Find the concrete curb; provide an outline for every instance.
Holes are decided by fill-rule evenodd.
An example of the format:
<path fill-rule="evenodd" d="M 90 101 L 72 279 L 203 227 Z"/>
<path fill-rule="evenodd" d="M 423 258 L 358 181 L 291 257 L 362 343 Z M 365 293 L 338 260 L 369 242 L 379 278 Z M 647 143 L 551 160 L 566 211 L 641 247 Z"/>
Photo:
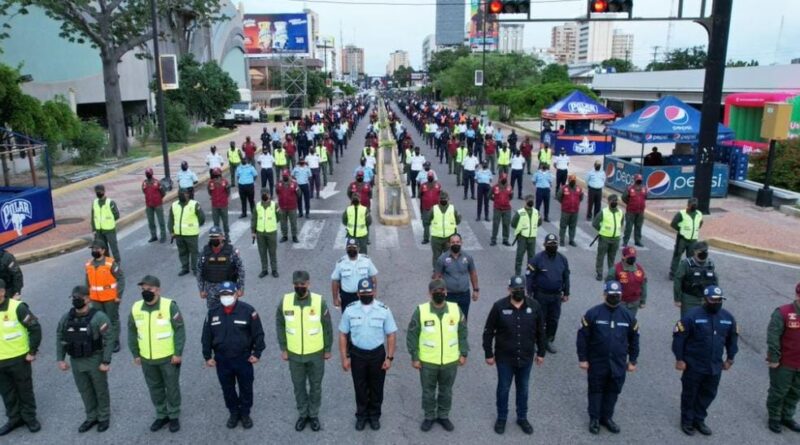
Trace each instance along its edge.
<path fill-rule="evenodd" d="M 785 214 L 796 218 L 800 218 L 800 208 L 794 206 L 782 205 L 778 208 L 780 212 Z"/>
<path fill-rule="evenodd" d="M 379 180 L 378 185 L 379 210 L 378 217 L 380 223 L 384 225 L 393 226 L 404 226 L 410 224 L 411 218 L 407 203 L 407 199 L 405 187 L 402 184 L 396 151 L 396 144 L 392 141 L 392 145 L 387 148 L 381 146 L 383 133 L 382 129 L 379 137 L 378 160 L 377 158 Z M 391 157 L 391 165 L 395 178 L 400 185 L 400 207 L 401 215 L 385 215 L 384 210 L 387 202 L 386 191 L 386 186 L 383 173 L 384 167 L 384 157 L 388 149 Z M 378 105 L 380 108 L 379 119 L 385 115 L 383 101 Z"/>

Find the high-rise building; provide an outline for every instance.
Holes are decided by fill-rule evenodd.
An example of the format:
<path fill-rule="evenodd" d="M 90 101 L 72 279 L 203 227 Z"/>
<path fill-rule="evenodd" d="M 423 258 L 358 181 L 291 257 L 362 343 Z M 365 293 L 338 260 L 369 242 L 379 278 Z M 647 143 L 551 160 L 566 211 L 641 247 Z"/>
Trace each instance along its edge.
<path fill-rule="evenodd" d="M 524 24 L 500 24 L 499 33 L 499 44 L 498 48 L 500 53 L 519 53 L 523 52 L 523 42 Z"/>
<path fill-rule="evenodd" d="M 576 63 L 598 63 L 611 58 L 612 54 L 613 26 L 611 22 L 607 21 L 601 21 L 597 22 L 583 22 L 579 24 L 579 29 L 577 55 Z"/>
<path fill-rule="evenodd" d="M 309 55 L 310 59 L 317 59 L 322 60 L 323 57 L 322 50 L 317 48 L 315 44 L 319 37 L 319 15 L 315 11 L 308 9 L 304 9 L 303 12 L 307 14 L 309 23 Z"/>
<path fill-rule="evenodd" d="M 436 0 L 436 9 L 435 42 L 437 46 L 458 45 L 462 45 L 464 38 L 464 28 L 466 7 L 464 1 L 444 0 Z"/>
<path fill-rule="evenodd" d="M 348 45 L 343 48 L 341 69 L 342 75 L 354 80 L 365 73 L 364 66 L 364 52 L 363 48 L 360 48 L 353 45 Z"/>
<path fill-rule="evenodd" d="M 402 50 L 396 50 L 390 54 L 389 61 L 386 68 L 386 74 L 391 77 L 400 66 L 410 67 L 409 57 L 407 52 Z"/>
<path fill-rule="evenodd" d="M 551 33 L 551 41 L 552 55 L 557 63 L 565 64 L 574 63 L 577 58 L 578 40 L 578 36 L 579 28 L 577 23 L 565 23 L 562 25 L 553 27 Z"/>
<path fill-rule="evenodd" d="M 626 33 L 618 28 L 613 31 L 612 46 L 612 58 L 629 61 L 633 58 L 634 35 L 630 33 Z"/>
<path fill-rule="evenodd" d="M 436 50 L 435 39 L 433 34 L 429 34 L 431 35 L 426 36 L 422 44 L 422 70 L 427 71 L 430 62 L 433 54 Z"/>

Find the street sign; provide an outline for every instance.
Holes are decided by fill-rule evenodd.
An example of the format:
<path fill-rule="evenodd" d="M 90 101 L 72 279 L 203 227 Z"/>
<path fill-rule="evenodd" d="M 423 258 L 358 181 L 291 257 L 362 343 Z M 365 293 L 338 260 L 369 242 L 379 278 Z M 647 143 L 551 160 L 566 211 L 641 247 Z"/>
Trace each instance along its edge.
<path fill-rule="evenodd" d="M 161 81 L 162 91 L 179 89 L 179 77 L 176 54 L 164 54 L 160 55 Z"/>
<path fill-rule="evenodd" d="M 475 86 L 483 86 L 484 80 L 484 74 L 483 70 L 475 70 L 474 77 L 474 82 Z"/>

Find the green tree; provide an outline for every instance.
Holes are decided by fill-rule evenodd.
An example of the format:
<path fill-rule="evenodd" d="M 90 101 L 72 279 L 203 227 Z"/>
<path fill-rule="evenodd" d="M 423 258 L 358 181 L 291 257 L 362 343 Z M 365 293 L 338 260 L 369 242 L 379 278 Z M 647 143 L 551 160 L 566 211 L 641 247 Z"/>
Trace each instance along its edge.
<path fill-rule="evenodd" d="M 749 60 L 751 61 L 734 60 L 730 60 L 726 63 L 726 67 L 750 67 L 759 66 L 759 62 L 754 59 Z"/>
<path fill-rule="evenodd" d="M 635 67 L 630 61 L 616 58 L 612 58 L 603 61 L 600 65 L 603 68 L 612 68 L 618 73 L 624 73 L 628 72 L 635 71 Z"/>
<path fill-rule="evenodd" d="M 569 78 L 568 71 L 566 65 L 551 63 L 544 67 L 542 71 L 541 78 L 541 82 L 544 84 L 550 83 L 565 82 L 569 82 Z"/>
<path fill-rule="evenodd" d="M 543 109 L 575 90 L 579 90 L 588 96 L 597 99 L 596 94 L 586 87 L 581 85 L 577 85 L 567 82 L 552 82 L 505 90 L 500 90 L 491 94 L 490 98 L 494 103 L 508 106 L 510 109 L 511 116 L 517 115 L 538 116 Z"/>
<path fill-rule="evenodd" d="M 410 85 L 411 79 L 411 75 L 414 71 L 412 67 L 401 66 L 397 68 L 393 74 L 392 79 L 398 87 L 406 87 Z"/>
<path fill-rule="evenodd" d="M 470 49 L 466 46 L 460 46 L 454 49 L 448 49 L 434 52 L 431 56 L 428 66 L 428 73 L 431 79 L 435 79 L 438 74 L 453 66 L 456 61 L 464 57 L 470 56 Z"/>
<path fill-rule="evenodd" d="M 701 45 L 689 48 L 677 49 L 667 53 L 663 61 L 656 61 L 648 64 L 646 70 L 651 71 L 679 70 L 696 69 L 704 68 L 707 58 L 707 54 Z"/>
<path fill-rule="evenodd" d="M 187 142 L 191 126 L 186 108 L 182 103 L 167 99 L 165 102 L 165 115 L 167 140 L 170 142 Z"/>
<path fill-rule="evenodd" d="M 309 70 L 307 73 L 307 80 L 306 93 L 309 107 L 314 106 L 323 98 L 327 98 L 332 97 L 332 89 L 325 85 L 326 74 L 320 71 L 315 71 Z"/>
<path fill-rule="evenodd" d="M 775 159 L 773 165 L 773 172 L 771 180 L 771 185 L 775 187 L 787 189 L 796 192 L 800 192 L 800 161 L 800 139 L 790 139 L 792 140 L 779 141 L 776 145 Z M 758 154 L 751 157 L 752 166 L 748 172 L 748 178 L 754 181 L 763 182 L 766 175 L 766 168 L 768 152 L 766 150 Z"/>
<path fill-rule="evenodd" d="M 223 116 L 225 112 L 231 105 L 239 100 L 239 95 L 236 82 L 215 62 L 211 62 L 202 64 L 198 63 L 192 54 L 187 54 L 180 59 L 179 65 L 180 89 L 167 91 L 167 96 L 170 100 L 183 104 L 186 110 L 193 120 L 211 123 Z"/>
<path fill-rule="evenodd" d="M 345 96 L 352 96 L 356 94 L 358 90 L 357 89 L 357 88 L 348 83 L 344 82 L 333 82 L 333 85 L 341 90 Z"/>

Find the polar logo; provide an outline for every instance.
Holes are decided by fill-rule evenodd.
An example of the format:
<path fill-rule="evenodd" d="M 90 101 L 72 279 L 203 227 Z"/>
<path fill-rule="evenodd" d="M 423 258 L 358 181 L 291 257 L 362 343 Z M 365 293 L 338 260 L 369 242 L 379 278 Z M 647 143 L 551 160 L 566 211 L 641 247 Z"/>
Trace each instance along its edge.
<path fill-rule="evenodd" d="M 589 114 L 595 114 L 599 111 L 597 105 L 583 102 L 572 102 L 568 104 L 568 108 L 570 112 L 584 115 Z"/>
<path fill-rule="evenodd" d="M 5 231 L 12 227 L 19 237 L 23 235 L 23 224 L 26 218 L 32 219 L 32 206 L 29 200 L 22 199 L 14 199 L 3 204 L 0 208 L 0 214 L 2 214 L 2 223 Z"/>
<path fill-rule="evenodd" d="M 665 116 L 672 124 L 677 125 L 683 125 L 687 124 L 689 120 L 689 116 L 688 112 L 684 109 L 680 107 L 676 106 L 667 106 L 664 111 Z"/>
<path fill-rule="evenodd" d="M 657 114 L 661 107 L 657 105 L 652 105 L 646 108 L 645 108 L 638 118 L 638 122 L 643 122 L 648 120 L 652 118 Z"/>
<path fill-rule="evenodd" d="M 605 170 L 606 178 L 609 180 L 613 180 L 615 173 L 616 168 L 615 167 L 613 162 L 609 162 L 606 167 Z"/>
<path fill-rule="evenodd" d="M 573 143 L 573 151 L 578 154 L 591 154 L 595 152 L 596 146 L 594 142 L 590 142 L 585 136 L 581 142 L 582 143 Z"/>
<path fill-rule="evenodd" d="M 654 195 L 662 195 L 670 189 L 671 181 L 669 174 L 663 170 L 656 170 L 649 175 L 647 179 L 647 187 L 650 193 Z"/>

